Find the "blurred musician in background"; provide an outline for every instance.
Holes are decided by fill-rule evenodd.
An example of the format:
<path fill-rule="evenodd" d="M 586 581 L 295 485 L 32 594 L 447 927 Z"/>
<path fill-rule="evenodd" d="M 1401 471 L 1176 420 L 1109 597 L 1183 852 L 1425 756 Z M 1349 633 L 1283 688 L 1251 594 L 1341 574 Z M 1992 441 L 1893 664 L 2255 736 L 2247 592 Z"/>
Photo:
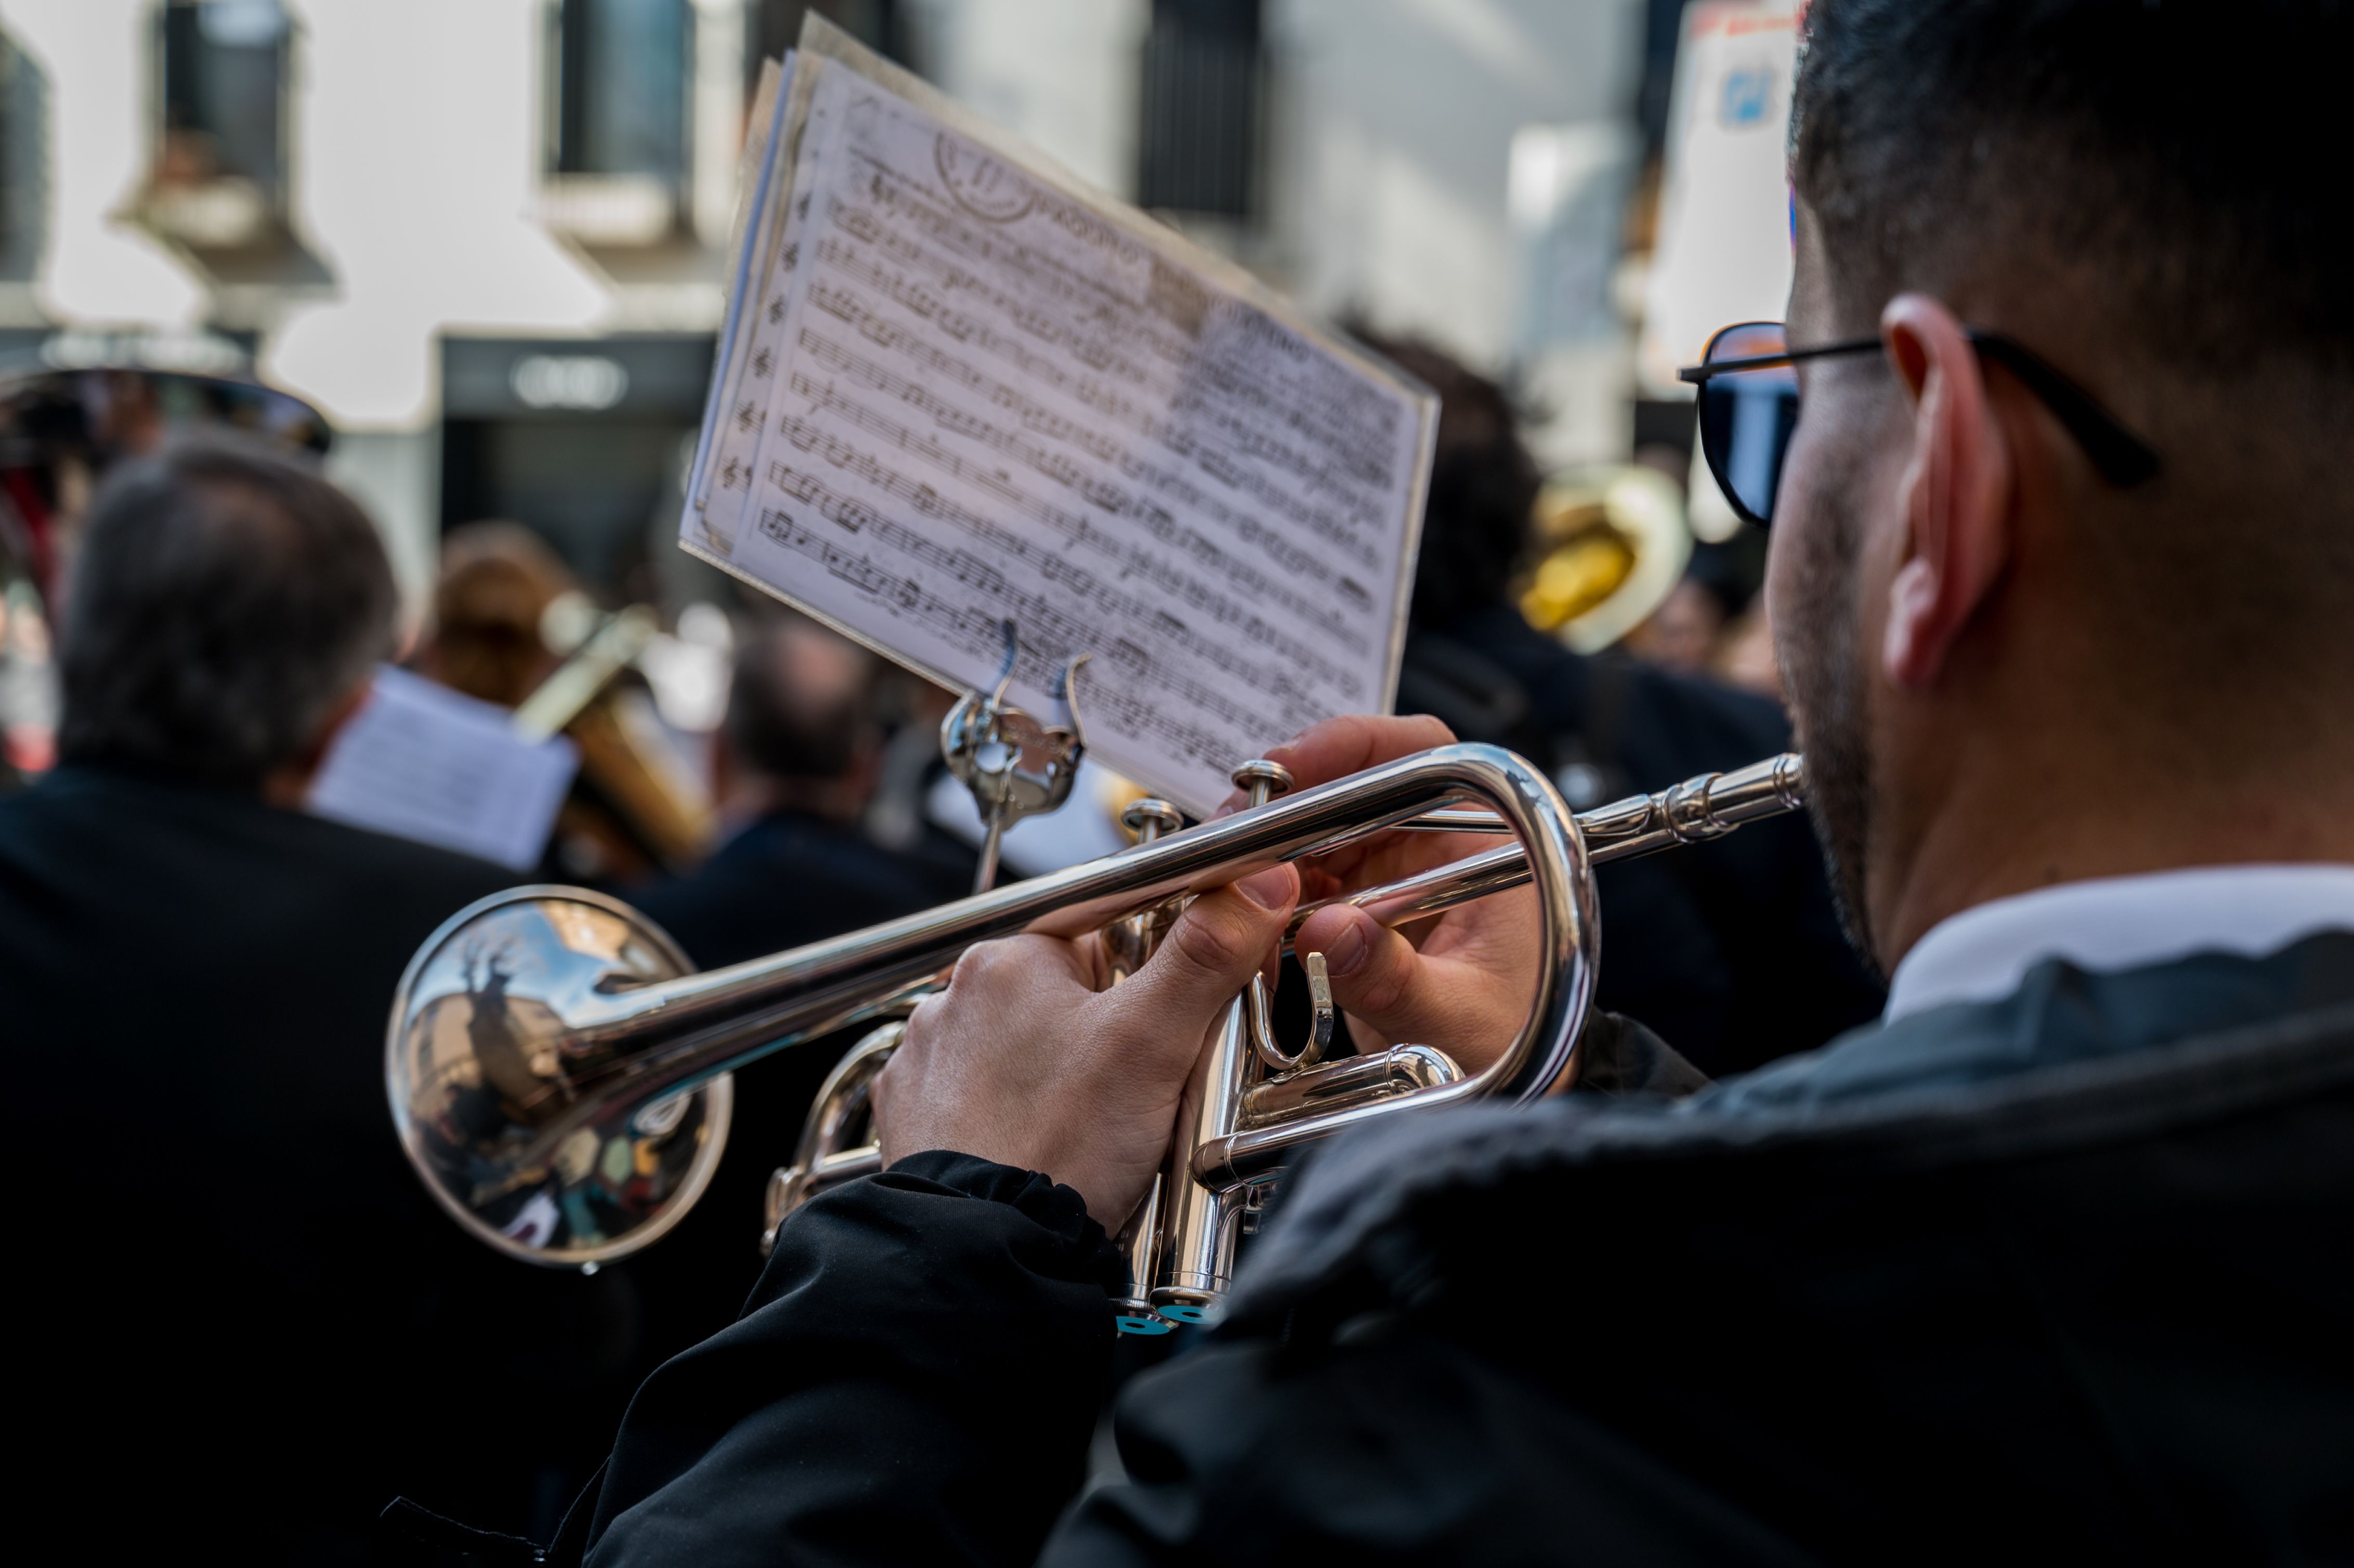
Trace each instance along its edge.
<path fill-rule="evenodd" d="M 711 811 L 702 786 L 677 756 L 627 654 L 603 663 L 600 676 L 584 683 L 552 725 L 578 748 L 581 765 L 557 820 L 547 850 L 547 875 L 553 879 L 602 885 L 628 885 L 693 865 L 708 847 Z M 428 630 L 409 660 L 418 672 L 467 695 L 512 709 L 523 706 L 577 652 L 592 659 L 591 635 L 604 619 L 554 550 L 521 524 L 493 521 L 466 524 L 445 535 Z"/>
<path fill-rule="evenodd" d="M 1789 747 L 1789 724 L 1771 700 L 1709 680 L 1673 673 L 1617 652 L 1583 656 L 1530 625 L 1514 599 L 1531 561 L 1539 475 L 1505 390 L 1428 345 L 1364 335 L 1384 355 L 1439 393 L 1442 404 L 1396 711 L 1434 715 L 1459 738 L 1507 745 L 1556 776 L 1592 778 L 1583 806 L 1743 765 Z M 1813 838 L 1796 818 L 1763 823 L 1696 853 L 1620 862 L 1599 871 L 1608 958 L 1600 973 L 1597 1005 L 1642 1020 L 1704 1071 L 1721 1075 L 1818 1045 L 1878 1012 L 1882 992 L 1841 933 Z"/>
<path fill-rule="evenodd" d="M 193 443 L 116 469 L 90 503 L 69 573 L 60 642 L 64 698 L 59 767 L 27 790 L 0 799 L 0 1033 L 14 1168 L 49 1183 L 16 1248 L 20 1359 L 43 1364 L 17 1379 L 11 1412 L 26 1442 L 13 1483 L 85 1557 L 182 1555 L 193 1520 L 233 1498 L 255 1501 L 256 1523 L 227 1550 L 246 1561 L 368 1561 L 366 1520 L 385 1476 L 406 1473 L 424 1493 L 528 1528 L 535 1490 L 558 1493 L 586 1471 L 561 1446 L 594 1449 L 625 1388 L 634 1314 L 626 1283 L 517 1270 L 461 1238 L 409 1176 L 382 1103 L 384 1005 L 416 946 L 459 907 L 514 880 L 499 867 L 310 816 L 300 809 L 310 777 L 396 643 L 398 596 L 375 527 L 310 465 L 254 447 Z M 436 1405 L 494 1388 L 510 1407 L 482 1426 Z"/>
<path fill-rule="evenodd" d="M 546 543 L 524 524 L 497 521 L 471 523 L 451 530 L 442 541 L 428 628 L 408 661 L 421 674 L 470 696 L 511 708 L 520 705 L 561 664 L 561 654 L 548 645 L 543 628 L 552 604 L 581 590 L 574 576 Z"/>
<path fill-rule="evenodd" d="M 1812 0 L 1794 111 L 1797 269 L 1788 324 L 1737 334 L 1704 375 L 1702 432 L 1734 501 L 1776 528 L 1767 588 L 1819 832 L 1849 921 L 1893 982 L 1882 1022 L 1672 1103 L 1600 1104 L 1588 1095 L 1387 1118 L 1323 1147 L 1291 1175 L 1210 1340 L 1127 1385 L 1113 1426 L 1120 1463 L 1083 1491 L 1123 1263 L 1107 1241 L 1147 1189 L 1207 1030 L 1278 941 L 1300 880 L 1280 864 L 1196 899 L 1146 965 L 1111 990 L 1065 940 L 1032 934 L 970 949 L 875 1086 L 884 1172 L 822 1194 L 789 1220 L 745 1315 L 639 1391 L 609 1467 L 547 1554 L 555 1563 L 1833 1562 L 2342 1562 L 2354 1555 L 2354 671 L 2344 632 L 2354 566 L 2354 294 L 2338 148 L 2354 12 L 2332 4 L 2209 7 L 2113 0 Z M 1450 909 L 1412 940 L 1339 905 L 1302 927 L 1360 1037 L 1434 1043 L 1470 1067 L 1493 1059 L 1529 1006 L 1534 898 L 1519 894 Z M 1273 754 L 1307 787 L 1446 738 L 1435 720 L 1337 719 Z"/>
<path fill-rule="evenodd" d="M 0 366 L 0 792 L 16 787 L 54 765 L 57 718 L 52 632 L 59 590 L 77 547 L 94 487 L 115 463 L 153 454 L 177 433 L 228 429 L 293 450 L 324 452 L 330 434 L 318 412 L 292 396 L 244 378 L 157 370 L 125 357 L 60 369 L 45 356 Z"/>
<path fill-rule="evenodd" d="M 631 895 L 631 901 L 676 940 L 695 964 L 706 969 L 743 962 L 916 912 L 940 902 L 923 865 L 873 843 L 860 827 L 880 769 L 883 740 L 876 707 L 878 662 L 866 651 L 804 616 L 771 609 L 753 620 L 737 647 L 726 716 L 713 741 L 713 779 L 724 836 L 702 867 Z M 648 1344 L 657 1357 L 683 1349 L 732 1319 L 758 1277 L 768 1174 L 791 1159 L 810 1102 L 841 1052 L 816 1043 L 770 1065 L 777 1070 L 738 1075 L 728 1146 L 707 1194 L 653 1255 L 629 1265 L 649 1306 Z M 864 1028 L 839 1041 L 845 1050 Z"/>
<path fill-rule="evenodd" d="M 717 969 L 917 911 L 935 902 L 928 883 L 861 832 L 860 822 L 875 789 L 884 742 L 875 707 L 876 660 L 868 652 L 804 616 L 773 612 L 762 617 L 737 649 L 726 717 L 713 742 L 714 790 L 722 825 L 720 844 L 700 868 L 632 895 L 635 903 L 674 938 L 700 967 Z"/>

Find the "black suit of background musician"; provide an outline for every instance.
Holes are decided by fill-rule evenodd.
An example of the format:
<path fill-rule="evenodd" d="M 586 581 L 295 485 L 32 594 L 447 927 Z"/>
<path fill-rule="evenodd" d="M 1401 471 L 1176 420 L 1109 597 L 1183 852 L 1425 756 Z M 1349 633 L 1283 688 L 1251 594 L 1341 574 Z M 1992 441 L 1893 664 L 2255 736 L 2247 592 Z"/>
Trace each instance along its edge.
<path fill-rule="evenodd" d="M 63 766 L 0 805 L 0 1060 L 26 1234 L 16 1241 L 18 1361 L 70 1370 L 16 1381 L 20 1496 L 102 1554 L 170 1559 L 227 1505 L 251 1510 L 236 1537 L 213 1542 L 248 1562 L 366 1561 L 381 1549 L 370 1521 L 392 1477 L 521 1531 L 580 1483 L 608 1439 L 638 1363 L 631 1282 L 530 1269 L 482 1249 L 435 1208 L 400 1155 L 385 1102 L 382 1062 L 386 1012 L 408 957 L 450 914 L 514 880 L 497 866 L 315 819 L 295 809 L 311 771 L 394 642 L 397 591 L 371 524 L 350 501 L 305 469 L 244 449 L 196 448 L 117 473 L 96 500 L 63 620 Z"/>

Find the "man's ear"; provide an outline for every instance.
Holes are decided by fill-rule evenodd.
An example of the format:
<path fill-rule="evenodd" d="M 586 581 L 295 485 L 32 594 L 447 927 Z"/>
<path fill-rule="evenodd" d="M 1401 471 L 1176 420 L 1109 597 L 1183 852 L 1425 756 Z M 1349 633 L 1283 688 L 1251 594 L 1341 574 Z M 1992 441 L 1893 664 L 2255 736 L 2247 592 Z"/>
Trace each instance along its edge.
<path fill-rule="evenodd" d="M 2013 469 L 2009 441 L 1988 401 L 1977 354 L 1962 324 L 1941 302 L 1908 292 L 1893 299 L 1882 313 L 1882 332 L 1893 364 L 1912 404 L 1912 450 L 1898 494 L 1908 534 L 1904 556 L 1891 585 L 1882 662 L 1888 680 L 1901 688 L 1920 688 L 1934 683 L 1957 634 L 1976 612 L 2003 568 L 2008 552 Z"/>

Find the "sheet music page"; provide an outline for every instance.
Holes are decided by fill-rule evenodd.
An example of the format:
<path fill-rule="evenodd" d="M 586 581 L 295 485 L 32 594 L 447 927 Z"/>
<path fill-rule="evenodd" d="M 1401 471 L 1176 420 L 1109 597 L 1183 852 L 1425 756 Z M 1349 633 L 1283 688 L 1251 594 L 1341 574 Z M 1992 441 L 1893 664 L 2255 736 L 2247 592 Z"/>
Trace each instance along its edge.
<path fill-rule="evenodd" d="M 812 48 L 806 35 L 797 69 L 811 76 L 807 121 L 739 393 L 714 450 L 707 507 L 683 525 L 682 543 L 948 685 L 987 688 L 998 678 L 1009 619 L 1022 641 L 1013 700 L 1051 723 L 1060 713 L 1050 694 L 1066 660 L 1089 652 L 1077 700 L 1093 757 L 1198 814 L 1225 796 L 1232 767 L 1325 716 L 1388 710 L 1418 528 L 1435 399 L 1388 368 L 1315 331 L 1225 262 L 1010 149 Z"/>
<path fill-rule="evenodd" d="M 710 508 L 714 472 L 726 457 L 732 439 L 739 464 L 749 460 L 766 388 L 758 389 L 743 416 L 749 429 L 739 429 L 736 417 L 750 358 L 759 346 L 748 315 L 767 302 L 767 278 L 781 237 L 784 201 L 791 181 L 781 164 L 791 155 L 790 132 L 806 112 L 807 77 L 792 73 L 792 55 L 788 55 L 780 80 L 771 82 L 775 61 L 763 66 L 762 98 L 770 107 L 755 176 L 739 196 L 747 209 L 741 231 L 735 236 L 737 250 L 726 321 L 693 471 L 690 512 L 683 528 L 700 528 L 700 542 L 723 556 L 732 551 L 734 524 L 741 510 L 732 496 L 716 510 Z"/>
<path fill-rule="evenodd" d="M 577 748 L 564 736 L 533 743 L 515 736 L 507 710 L 456 693 L 399 668 L 379 668 L 368 701 L 338 734 L 309 790 L 306 805 L 314 815 L 477 856 L 522 872 L 538 863 L 578 762 Z"/>
<path fill-rule="evenodd" d="M 728 254 L 733 258 L 726 316 L 719 334 L 716 367 L 686 489 L 692 508 L 699 512 L 707 497 L 706 479 L 715 431 L 723 425 L 716 413 L 739 380 L 744 341 L 738 319 L 753 300 L 765 250 L 755 238 L 769 220 L 784 115 L 785 66 L 770 59 L 763 62 L 752 108 L 748 116 L 748 134 L 738 164 L 737 192 Z"/>

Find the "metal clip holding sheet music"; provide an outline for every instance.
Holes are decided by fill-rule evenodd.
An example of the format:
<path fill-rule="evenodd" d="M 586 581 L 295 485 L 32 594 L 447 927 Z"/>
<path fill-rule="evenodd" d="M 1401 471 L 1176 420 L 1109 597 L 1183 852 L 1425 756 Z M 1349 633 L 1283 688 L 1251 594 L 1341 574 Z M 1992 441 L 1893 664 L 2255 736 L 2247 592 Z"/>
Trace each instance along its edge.
<path fill-rule="evenodd" d="M 1021 818 L 1056 810 L 1067 800 L 1085 749 L 1084 729 L 1076 703 L 1076 672 L 1092 655 L 1079 652 L 1062 668 L 1053 694 L 1063 706 L 1067 722 L 1051 727 L 1005 701 L 1022 650 L 1016 628 L 1011 619 L 1001 623 L 1007 648 L 995 688 L 988 696 L 969 690 L 942 720 L 941 750 L 951 774 L 971 791 L 986 828 L 975 884 L 975 893 L 990 890 L 995 881 L 1003 831 Z"/>

